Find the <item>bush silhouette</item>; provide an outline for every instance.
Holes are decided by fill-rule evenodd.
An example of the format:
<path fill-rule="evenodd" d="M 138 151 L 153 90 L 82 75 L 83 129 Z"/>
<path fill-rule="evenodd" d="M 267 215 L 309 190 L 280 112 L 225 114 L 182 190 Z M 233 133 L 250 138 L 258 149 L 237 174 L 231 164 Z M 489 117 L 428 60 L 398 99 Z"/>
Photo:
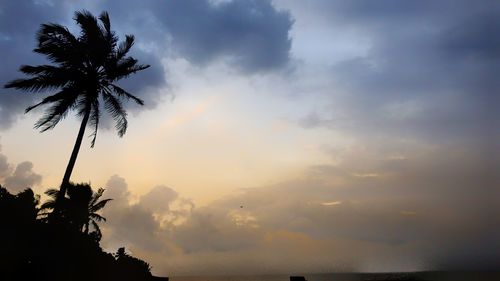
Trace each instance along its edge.
<path fill-rule="evenodd" d="M 100 246 L 101 233 L 98 223 L 106 220 L 98 213 L 111 199 L 101 199 L 104 189 L 93 192 L 89 184 L 72 184 L 70 179 L 87 126 L 92 128 L 91 148 L 95 144 L 100 118 L 102 111 L 107 111 L 116 123 L 116 128 L 120 137 L 127 131 L 127 113 L 122 103 L 131 100 L 142 106 L 144 102 L 117 85 L 118 81 L 150 66 L 140 65 L 136 59 L 127 55 L 134 44 L 134 36 L 128 34 L 122 43 L 112 30 L 108 13 L 104 12 L 97 18 L 87 11 L 77 11 L 74 18 L 81 30 L 78 36 L 73 35 L 66 27 L 55 23 L 42 24 L 37 34 L 38 45 L 33 52 L 45 55 L 52 64 L 35 66 L 23 65 L 19 70 L 29 77 L 10 81 L 4 86 L 30 92 L 45 93 L 55 91 L 36 104 L 27 108 L 26 113 L 37 107 L 50 105 L 35 126 L 43 132 L 52 129 L 73 110 L 81 119 L 80 128 L 59 190 L 50 189 L 45 193 L 51 198 L 39 208 L 40 197 L 35 195 L 31 188 L 14 195 L 0 185 L 0 281 L 19 280 L 98 280 L 148 280 L 152 278 L 149 264 L 126 254 L 124 249 L 115 256 L 102 250 Z"/>
<path fill-rule="evenodd" d="M 115 254 L 117 267 L 120 274 L 119 279 L 122 280 L 139 280 L 142 276 L 146 276 L 151 277 L 150 269 L 151 269 L 149 264 L 141 260 L 126 254 L 124 247 L 118 249 L 117 253 Z"/>
<path fill-rule="evenodd" d="M 46 281 L 73 280 L 77 281 L 90 280 L 130 280 L 139 281 L 152 279 L 149 264 L 139 259 L 126 254 L 124 248 L 120 248 L 115 255 L 103 251 L 96 236 L 96 231 L 86 231 L 84 226 L 86 219 L 81 219 L 82 212 L 73 209 L 98 205 L 104 207 L 108 199 L 99 201 L 104 189 L 94 193 L 88 184 L 72 184 L 68 191 L 68 196 L 64 202 L 70 202 L 71 197 L 91 199 L 84 204 L 66 204 L 61 214 L 54 214 L 47 206 L 51 199 L 44 204 L 45 208 L 38 208 L 40 199 L 31 189 L 27 189 L 15 195 L 11 194 L 4 188 L 0 186 L 0 223 L 2 227 L 0 234 L 0 280 L 4 281 L 23 280 L 37 280 Z"/>

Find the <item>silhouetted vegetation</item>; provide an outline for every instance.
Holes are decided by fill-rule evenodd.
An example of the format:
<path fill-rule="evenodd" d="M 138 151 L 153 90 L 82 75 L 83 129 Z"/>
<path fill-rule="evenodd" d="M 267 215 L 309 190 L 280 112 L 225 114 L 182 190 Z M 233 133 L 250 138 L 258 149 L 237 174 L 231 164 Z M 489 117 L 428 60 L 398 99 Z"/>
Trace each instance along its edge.
<path fill-rule="evenodd" d="M 106 220 L 96 212 L 105 206 L 109 199 L 99 200 L 104 190 L 100 188 L 95 194 L 88 184 L 70 184 L 68 188 L 68 193 L 62 201 L 64 206 L 58 209 L 58 213 L 53 212 L 55 201 L 56 191 L 48 190 L 49 200 L 40 206 L 40 197 L 35 195 L 31 189 L 27 189 L 15 195 L 11 194 L 4 188 L 0 186 L 0 222 L 1 226 L 0 237 L 0 280 L 137 280 L 150 280 L 152 277 L 149 264 L 126 253 L 124 248 L 120 248 L 115 255 L 103 251 L 99 244 L 101 235 L 97 223 Z"/>
<path fill-rule="evenodd" d="M 99 222 L 107 220 L 99 214 L 97 212 L 104 208 L 111 199 L 99 200 L 105 190 L 101 188 L 94 194 L 89 184 L 68 184 L 67 193 L 68 197 L 60 197 L 63 199 L 58 201 L 60 191 L 55 189 L 49 189 L 44 193 L 51 198 L 41 206 L 41 211 L 40 216 L 47 220 L 54 219 L 61 221 L 78 231 L 92 235 L 99 241 L 102 235 L 98 223 Z M 89 233 L 89 232 L 92 227 L 93 231 Z M 56 207 L 60 204 L 59 208 Z"/>
<path fill-rule="evenodd" d="M 115 255 L 117 267 L 121 277 L 120 280 L 139 280 L 145 276 L 152 277 L 150 272 L 151 268 L 149 264 L 141 260 L 136 258 L 129 255 L 125 252 L 125 248 L 119 248 Z"/>
<path fill-rule="evenodd" d="M 81 29 L 80 36 L 75 36 L 64 26 L 53 23 L 42 24 L 37 34 L 38 45 L 34 52 L 44 55 L 54 64 L 33 66 L 27 65 L 20 66 L 20 71 L 31 77 L 11 81 L 6 84 L 5 88 L 14 88 L 30 92 L 43 92 L 57 90 L 57 92 L 44 98 L 41 102 L 27 108 L 26 112 L 43 105 L 51 105 L 34 127 L 43 132 L 54 128 L 70 111 L 75 110 L 82 119 L 78 135 L 60 187 L 60 197 L 64 197 L 78 154 L 86 127 L 89 126 L 93 129 L 91 147 L 95 144 L 102 109 L 107 111 L 116 122 L 116 128 L 120 137 L 124 135 L 127 129 L 127 114 L 122 104 L 123 100 L 132 100 L 140 105 L 144 104 L 142 100 L 124 90 L 116 84 L 117 81 L 137 72 L 146 69 L 150 65 L 140 65 L 136 59 L 127 55 L 134 43 L 134 35 L 126 35 L 125 41 L 119 43 L 118 38 L 112 30 L 109 15 L 105 11 L 97 18 L 87 11 L 77 11 L 74 19 Z"/>
<path fill-rule="evenodd" d="M 35 66 L 23 65 L 19 70 L 30 77 L 11 81 L 4 86 L 30 92 L 53 93 L 34 105 L 27 108 L 26 113 L 42 105 L 50 105 L 35 126 L 43 132 L 52 129 L 73 110 L 82 118 L 77 138 L 59 190 L 51 189 L 45 193 L 50 198 L 39 207 L 40 199 L 30 188 L 14 196 L 0 186 L 0 280 L 148 280 L 152 278 L 149 265 L 143 261 L 127 254 L 122 247 L 116 255 L 104 252 L 99 244 L 102 235 L 98 223 L 106 220 L 98 213 L 112 199 L 100 199 L 105 189 L 100 189 L 94 193 L 89 184 L 71 184 L 70 179 L 87 125 L 93 129 L 91 147 L 95 144 L 100 118 L 103 110 L 107 111 L 116 122 L 116 128 L 120 137 L 125 134 L 127 127 L 127 114 L 122 103 L 131 100 L 142 106 L 144 102 L 120 87 L 115 82 L 150 66 L 140 65 L 136 59 L 127 55 L 134 43 L 134 35 L 127 35 L 122 43 L 112 30 L 108 14 L 104 12 L 97 18 L 87 11 L 78 11 L 74 18 L 81 30 L 78 36 L 73 35 L 66 27 L 55 23 L 42 24 L 36 36 L 38 44 L 34 52 L 45 55 L 52 64 Z"/>

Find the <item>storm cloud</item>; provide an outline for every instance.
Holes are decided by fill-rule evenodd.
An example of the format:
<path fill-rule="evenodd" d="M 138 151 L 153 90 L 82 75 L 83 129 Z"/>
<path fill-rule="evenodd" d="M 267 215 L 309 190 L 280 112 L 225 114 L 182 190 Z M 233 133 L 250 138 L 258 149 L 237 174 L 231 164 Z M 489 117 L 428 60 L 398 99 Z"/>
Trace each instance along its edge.
<path fill-rule="evenodd" d="M 278 69 L 288 64 L 291 42 L 288 33 L 292 25 L 292 19 L 288 12 L 277 10 L 270 1 L 223 1 L 219 3 L 204 1 L 147 1 L 139 3 L 131 1 L 94 4 L 65 1 L 54 3 L 47 1 L 2 1 L 0 8 L 0 51 L 5 54 L 0 74 L 0 82 L 3 86 L 7 82 L 20 76 L 16 71 L 22 64 L 42 64 L 47 62 L 41 57 L 33 54 L 32 50 L 35 46 L 35 34 L 40 24 L 48 22 L 55 22 L 70 26 L 74 30 L 71 18 L 75 10 L 88 9 L 97 14 L 104 10 L 110 13 L 113 28 L 121 35 L 131 33 L 136 35 L 137 44 L 130 53 L 144 64 L 151 64 L 150 68 L 121 83 L 126 89 L 145 100 L 145 106 L 150 109 L 155 108 L 158 103 L 173 95 L 168 89 L 167 73 L 163 61 L 172 56 L 186 59 L 194 65 L 206 66 L 221 59 L 238 71 L 249 73 Z M 25 108 L 42 97 L 4 89 L 0 98 L 0 126 L 8 129 Z M 104 118 L 103 127 L 111 128 L 110 121 Z M 130 107 L 133 112 L 137 111 L 137 107 Z"/>
<path fill-rule="evenodd" d="M 478 5 L 465 1 L 413 1 L 406 3 L 395 1 L 378 1 L 374 4 L 367 1 L 314 1 L 309 5 L 302 5 L 317 12 L 317 16 L 330 23 L 330 33 L 333 39 L 336 31 L 340 35 L 347 33 L 366 46 L 366 51 L 351 57 L 346 57 L 328 66 L 329 83 L 333 90 L 322 94 L 331 96 L 330 104 L 307 116 L 300 123 L 307 127 L 324 126 L 365 135 L 395 135 L 420 138 L 424 140 L 477 138 L 486 139 L 498 136 L 500 125 L 498 112 L 494 105 L 499 103 L 500 82 L 494 77 L 500 62 L 500 51 L 498 41 L 500 37 L 499 4 L 495 1 L 485 1 Z M 298 6 L 296 12 L 301 13 Z"/>
<path fill-rule="evenodd" d="M 17 71 L 21 65 L 37 65 L 50 63 L 44 57 L 32 52 L 36 45 L 35 35 L 42 23 L 53 22 L 65 25 L 73 29 L 74 25 L 72 18 L 74 11 L 69 9 L 64 1 L 57 5 L 46 1 L 1 1 L 0 12 L 2 16 L 0 20 L 0 50 L 4 55 L 3 65 L 0 70 L 0 82 L 2 86 L 9 81 L 23 76 Z M 146 100 L 146 106 L 153 109 L 161 98 L 157 97 L 159 95 L 158 88 L 166 84 L 162 65 L 158 63 L 160 59 L 155 55 L 139 49 L 134 51 L 133 55 L 140 59 L 142 64 L 152 64 L 151 68 L 147 70 L 147 75 L 138 75 L 133 84 L 129 82 L 124 84 L 130 91 Z M 0 128 L 9 128 L 24 111 L 24 109 L 43 97 L 43 95 L 22 92 L 11 89 L 1 89 L 0 94 Z"/>
<path fill-rule="evenodd" d="M 244 71 L 253 72 L 278 68 L 283 66 L 288 62 L 291 43 L 288 33 L 292 25 L 291 15 L 285 11 L 277 11 L 270 1 L 219 1 L 221 2 L 189 0 L 190 1 L 174 1 L 156 2 L 152 10 L 158 19 L 165 27 L 171 36 L 175 52 L 196 64 L 206 64 L 218 58 L 226 58 L 230 64 Z"/>
<path fill-rule="evenodd" d="M 9 81 L 23 76 L 17 71 L 21 65 L 37 65 L 49 63 L 45 58 L 32 52 L 36 45 L 35 35 L 42 23 L 53 22 L 65 25 L 73 29 L 74 23 L 71 19 L 74 11 L 67 11 L 67 3 L 61 2 L 57 5 L 44 1 L 1 1 L 0 6 L 0 51 L 3 55 L 2 66 L 0 70 L 0 85 L 4 85 Z M 135 50 L 136 57 L 143 59 L 141 63 L 153 65 L 147 76 L 141 75 L 129 89 L 147 101 L 146 105 L 152 108 L 158 101 L 158 92 L 150 89 L 163 86 L 165 82 L 163 68 L 156 63 L 159 59 L 141 50 Z M 24 113 L 24 109 L 43 97 L 43 95 L 25 93 L 11 89 L 0 89 L 0 128 L 8 128 Z M 153 92 L 151 96 L 144 95 Z"/>
<path fill-rule="evenodd" d="M 31 51 L 36 45 L 35 38 L 35 34 L 41 23 L 52 21 L 58 21 L 62 20 L 64 12 L 59 8 L 50 6 L 41 2 L 35 4 L 30 1 L 0 1 L 0 51 L 2 54 L 2 64 L 0 68 L 0 84 L 2 87 L 0 90 L 0 128 L 4 129 L 10 127 L 27 106 L 32 104 L 36 97 L 28 93 L 17 92 L 9 89 L 2 89 L 5 83 L 18 77 L 19 73 L 17 71 L 21 64 L 42 64 L 43 60 Z"/>

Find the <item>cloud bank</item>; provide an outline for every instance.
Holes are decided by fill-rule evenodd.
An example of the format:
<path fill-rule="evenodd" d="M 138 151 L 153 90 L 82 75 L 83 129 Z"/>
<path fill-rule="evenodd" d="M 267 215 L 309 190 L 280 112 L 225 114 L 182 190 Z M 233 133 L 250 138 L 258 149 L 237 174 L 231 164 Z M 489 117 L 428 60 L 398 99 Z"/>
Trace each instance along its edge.
<path fill-rule="evenodd" d="M 500 84 L 496 78 L 494 69 L 498 68 L 500 55 L 498 40 L 500 36 L 500 21 L 496 15 L 500 9 L 497 1 L 485 1 L 478 5 L 472 5 L 466 1 L 419 1 L 401 2 L 388 0 L 371 3 L 364 1 L 313 1 L 309 4 L 292 6 L 292 12 L 298 14 L 297 25 L 305 24 L 299 20 L 310 20 L 311 14 L 329 27 L 324 35 L 333 39 L 351 36 L 353 42 L 361 42 L 368 47 L 358 54 L 341 58 L 327 67 L 330 92 L 315 93 L 330 100 L 330 106 L 324 106 L 304 117 L 301 123 L 305 127 L 327 127 L 367 137 L 375 135 L 411 137 L 433 142 L 454 139 L 476 139 L 482 141 L 493 138 L 498 140 L 500 124 L 498 111 L 494 105 L 499 103 Z"/>
<path fill-rule="evenodd" d="M 473 269 L 491 269 L 498 265 L 500 244 L 496 238 L 500 233 L 499 220 L 491 220 L 491 215 L 500 212 L 498 203 L 500 178 L 494 170 L 500 164 L 497 159 L 485 164 L 482 153 L 473 148 L 465 150 L 460 146 L 453 150 L 449 148 L 396 156 L 388 152 L 361 153 L 364 158 L 354 157 L 362 148 L 344 152 L 343 159 L 338 165 L 312 166 L 302 178 L 273 185 L 242 189 L 202 207 L 195 207 L 190 201 L 183 201 L 176 191 L 163 186 L 153 188 L 150 192 L 133 200 L 124 179 L 114 175 L 109 181 L 106 196 L 119 198 L 103 214 L 109 218 L 105 228 L 104 244 L 114 248 L 125 244 L 132 252 L 150 260 L 158 274 L 232 274 L 355 271 Z"/>

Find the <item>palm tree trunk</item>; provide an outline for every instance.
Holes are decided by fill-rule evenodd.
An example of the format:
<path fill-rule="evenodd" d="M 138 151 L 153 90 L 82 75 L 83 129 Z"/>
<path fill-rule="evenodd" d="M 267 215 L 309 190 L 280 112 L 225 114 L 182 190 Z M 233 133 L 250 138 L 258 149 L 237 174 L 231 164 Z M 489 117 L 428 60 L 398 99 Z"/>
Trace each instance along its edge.
<path fill-rule="evenodd" d="M 90 109 L 91 108 L 87 109 L 83 118 L 81 124 L 79 131 L 73 150 L 68 164 L 63 178 L 59 193 L 58 194 L 58 198 L 63 198 L 65 195 L 67 187 L 69 183 L 70 179 L 81 145 L 86 127 L 90 114 Z"/>

